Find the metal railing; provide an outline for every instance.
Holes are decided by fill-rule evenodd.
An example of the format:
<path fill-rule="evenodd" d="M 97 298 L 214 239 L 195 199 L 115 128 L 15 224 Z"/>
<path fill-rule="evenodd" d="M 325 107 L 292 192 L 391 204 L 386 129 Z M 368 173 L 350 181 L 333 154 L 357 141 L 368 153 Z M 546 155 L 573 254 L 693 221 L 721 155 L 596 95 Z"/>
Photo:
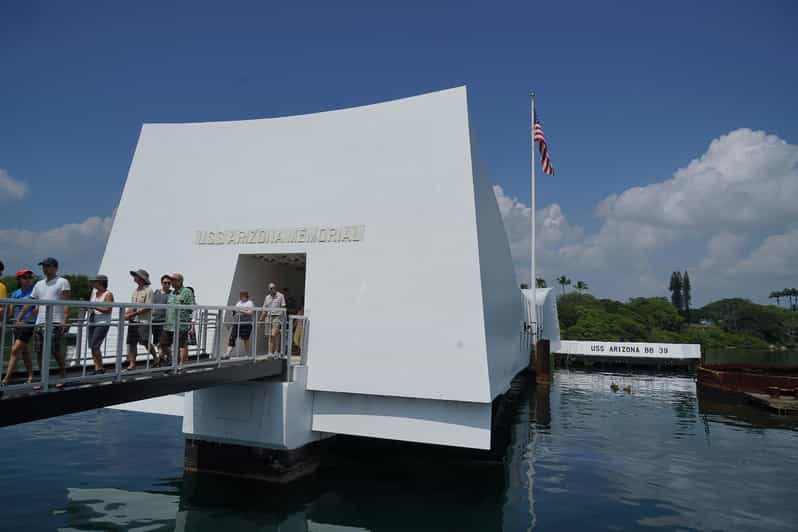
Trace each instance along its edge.
<path fill-rule="evenodd" d="M 540 338 L 540 330 L 535 322 L 524 321 L 521 324 L 519 335 L 520 349 L 524 352 L 529 353 L 535 344 L 537 339 Z"/>
<path fill-rule="evenodd" d="M 230 306 L 160 304 L 136 304 L 121 302 L 67 301 L 0 299 L 0 305 L 6 308 L 0 328 L 0 367 L 2 378 L 11 375 L 9 384 L 2 386 L 4 390 L 47 390 L 51 388 L 168 373 L 177 373 L 185 369 L 202 369 L 278 357 L 287 360 L 289 379 L 292 374 L 292 365 L 305 363 L 307 358 L 308 319 L 302 315 L 288 315 L 285 309 L 245 308 Z M 154 310 L 165 311 L 164 321 L 127 319 L 126 311 L 131 309 L 149 309 L 151 318 Z M 32 305 L 37 311 L 37 320 L 13 321 L 25 305 Z M 20 376 L 20 365 L 30 359 L 31 380 Z M 54 322 L 54 316 L 62 315 L 64 306 L 70 308 L 67 322 Z M 7 371 L 13 349 L 15 359 L 11 374 Z M 94 309 L 111 309 L 104 319 Z M 55 366 L 62 371 L 57 375 L 50 375 Z M 249 316 L 242 310 L 252 311 Z"/>

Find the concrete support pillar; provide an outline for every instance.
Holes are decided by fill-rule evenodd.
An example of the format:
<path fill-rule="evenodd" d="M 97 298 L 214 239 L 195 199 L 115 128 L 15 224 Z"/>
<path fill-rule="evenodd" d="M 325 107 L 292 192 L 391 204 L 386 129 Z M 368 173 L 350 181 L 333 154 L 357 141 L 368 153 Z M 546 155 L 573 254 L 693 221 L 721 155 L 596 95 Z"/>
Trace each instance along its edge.
<path fill-rule="evenodd" d="M 249 382 L 215 387 L 191 392 L 186 395 L 183 431 L 186 439 L 184 465 L 186 472 L 204 472 L 276 482 L 288 482 L 311 473 L 318 467 L 324 448 L 322 439 L 330 435 L 311 430 L 314 393 L 306 390 L 307 367 L 298 365 L 293 372 L 294 382 Z"/>
<path fill-rule="evenodd" d="M 535 352 L 535 360 L 536 382 L 541 383 L 546 383 L 551 382 L 552 368 L 552 363 L 550 353 L 550 341 L 546 339 L 542 339 L 537 342 Z"/>

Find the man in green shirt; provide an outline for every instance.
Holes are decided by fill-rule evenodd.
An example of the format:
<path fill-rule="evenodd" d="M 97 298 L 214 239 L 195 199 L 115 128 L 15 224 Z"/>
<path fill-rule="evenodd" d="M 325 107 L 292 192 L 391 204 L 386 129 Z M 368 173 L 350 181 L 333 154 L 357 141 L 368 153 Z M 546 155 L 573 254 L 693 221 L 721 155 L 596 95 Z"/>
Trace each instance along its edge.
<path fill-rule="evenodd" d="M 169 308 L 166 313 L 166 319 L 160 341 L 161 356 L 168 359 L 170 355 L 176 327 L 176 321 L 179 320 L 178 329 L 179 363 L 181 367 L 187 361 L 188 355 L 187 338 L 193 311 L 192 309 L 183 309 Z M 170 276 L 173 290 L 169 295 L 167 303 L 171 305 L 194 305 L 194 297 L 193 292 L 183 285 L 183 274 L 175 273 Z"/>

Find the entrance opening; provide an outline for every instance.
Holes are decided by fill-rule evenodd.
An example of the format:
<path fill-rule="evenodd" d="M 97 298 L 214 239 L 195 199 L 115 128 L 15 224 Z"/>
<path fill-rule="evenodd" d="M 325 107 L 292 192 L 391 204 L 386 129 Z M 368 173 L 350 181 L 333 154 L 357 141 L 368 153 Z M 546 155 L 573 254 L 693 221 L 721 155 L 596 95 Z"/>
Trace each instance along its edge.
<path fill-rule="evenodd" d="M 239 255 L 233 281 L 228 300 L 228 305 L 235 305 L 239 300 L 239 293 L 243 290 L 247 290 L 251 299 L 258 308 L 263 305 L 269 283 L 274 283 L 279 291 L 283 293 L 286 299 L 287 310 L 289 315 L 297 314 L 304 306 L 305 297 L 306 265 L 307 258 L 304 252 L 294 254 L 243 254 Z"/>

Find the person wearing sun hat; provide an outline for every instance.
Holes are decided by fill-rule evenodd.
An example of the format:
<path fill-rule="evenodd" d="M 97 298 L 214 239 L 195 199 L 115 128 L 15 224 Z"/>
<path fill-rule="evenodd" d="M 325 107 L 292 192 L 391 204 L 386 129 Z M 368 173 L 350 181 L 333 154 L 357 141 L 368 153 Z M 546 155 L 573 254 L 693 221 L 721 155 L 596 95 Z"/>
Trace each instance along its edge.
<path fill-rule="evenodd" d="M 151 313 L 151 309 L 144 307 L 130 307 L 125 314 L 125 318 L 129 321 L 127 338 L 128 352 L 128 363 L 127 370 L 136 369 L 137 346 L 140 344 L 146 347 L 149 353 L 153 356 L 153 360 L 158 360 L 157 352 L 150 340 L 150 333 L 149 329 Z M 149 274 L 146 270 L 138 269 L 129 272 L 137 286 L 132 293 L 130 301 L 134 304 L 153 304 L 153 292 L 150 286 Z"/>
<path fill-rule="evenodd" d="M 33 333 L 34 321 L 33 308 L 22 315 L 14 315 L 22 324 L 14 327 L 14 342 L 11 349 L 6 374 L 2 381 L 3 386 L 9 384 L 18 359 L 21 354 L 28 376 L 27 382 L 32 383 L 33 371 L 29 346 Z M 16 272 L 15 277 L 19 286 L 11 295 L 11 299 L 24 300 L 29 299 L 33 289 L 34 273 L 27 268 Z M 13 306 L 12 312 L 22 310 L 23 305 Z"/>

